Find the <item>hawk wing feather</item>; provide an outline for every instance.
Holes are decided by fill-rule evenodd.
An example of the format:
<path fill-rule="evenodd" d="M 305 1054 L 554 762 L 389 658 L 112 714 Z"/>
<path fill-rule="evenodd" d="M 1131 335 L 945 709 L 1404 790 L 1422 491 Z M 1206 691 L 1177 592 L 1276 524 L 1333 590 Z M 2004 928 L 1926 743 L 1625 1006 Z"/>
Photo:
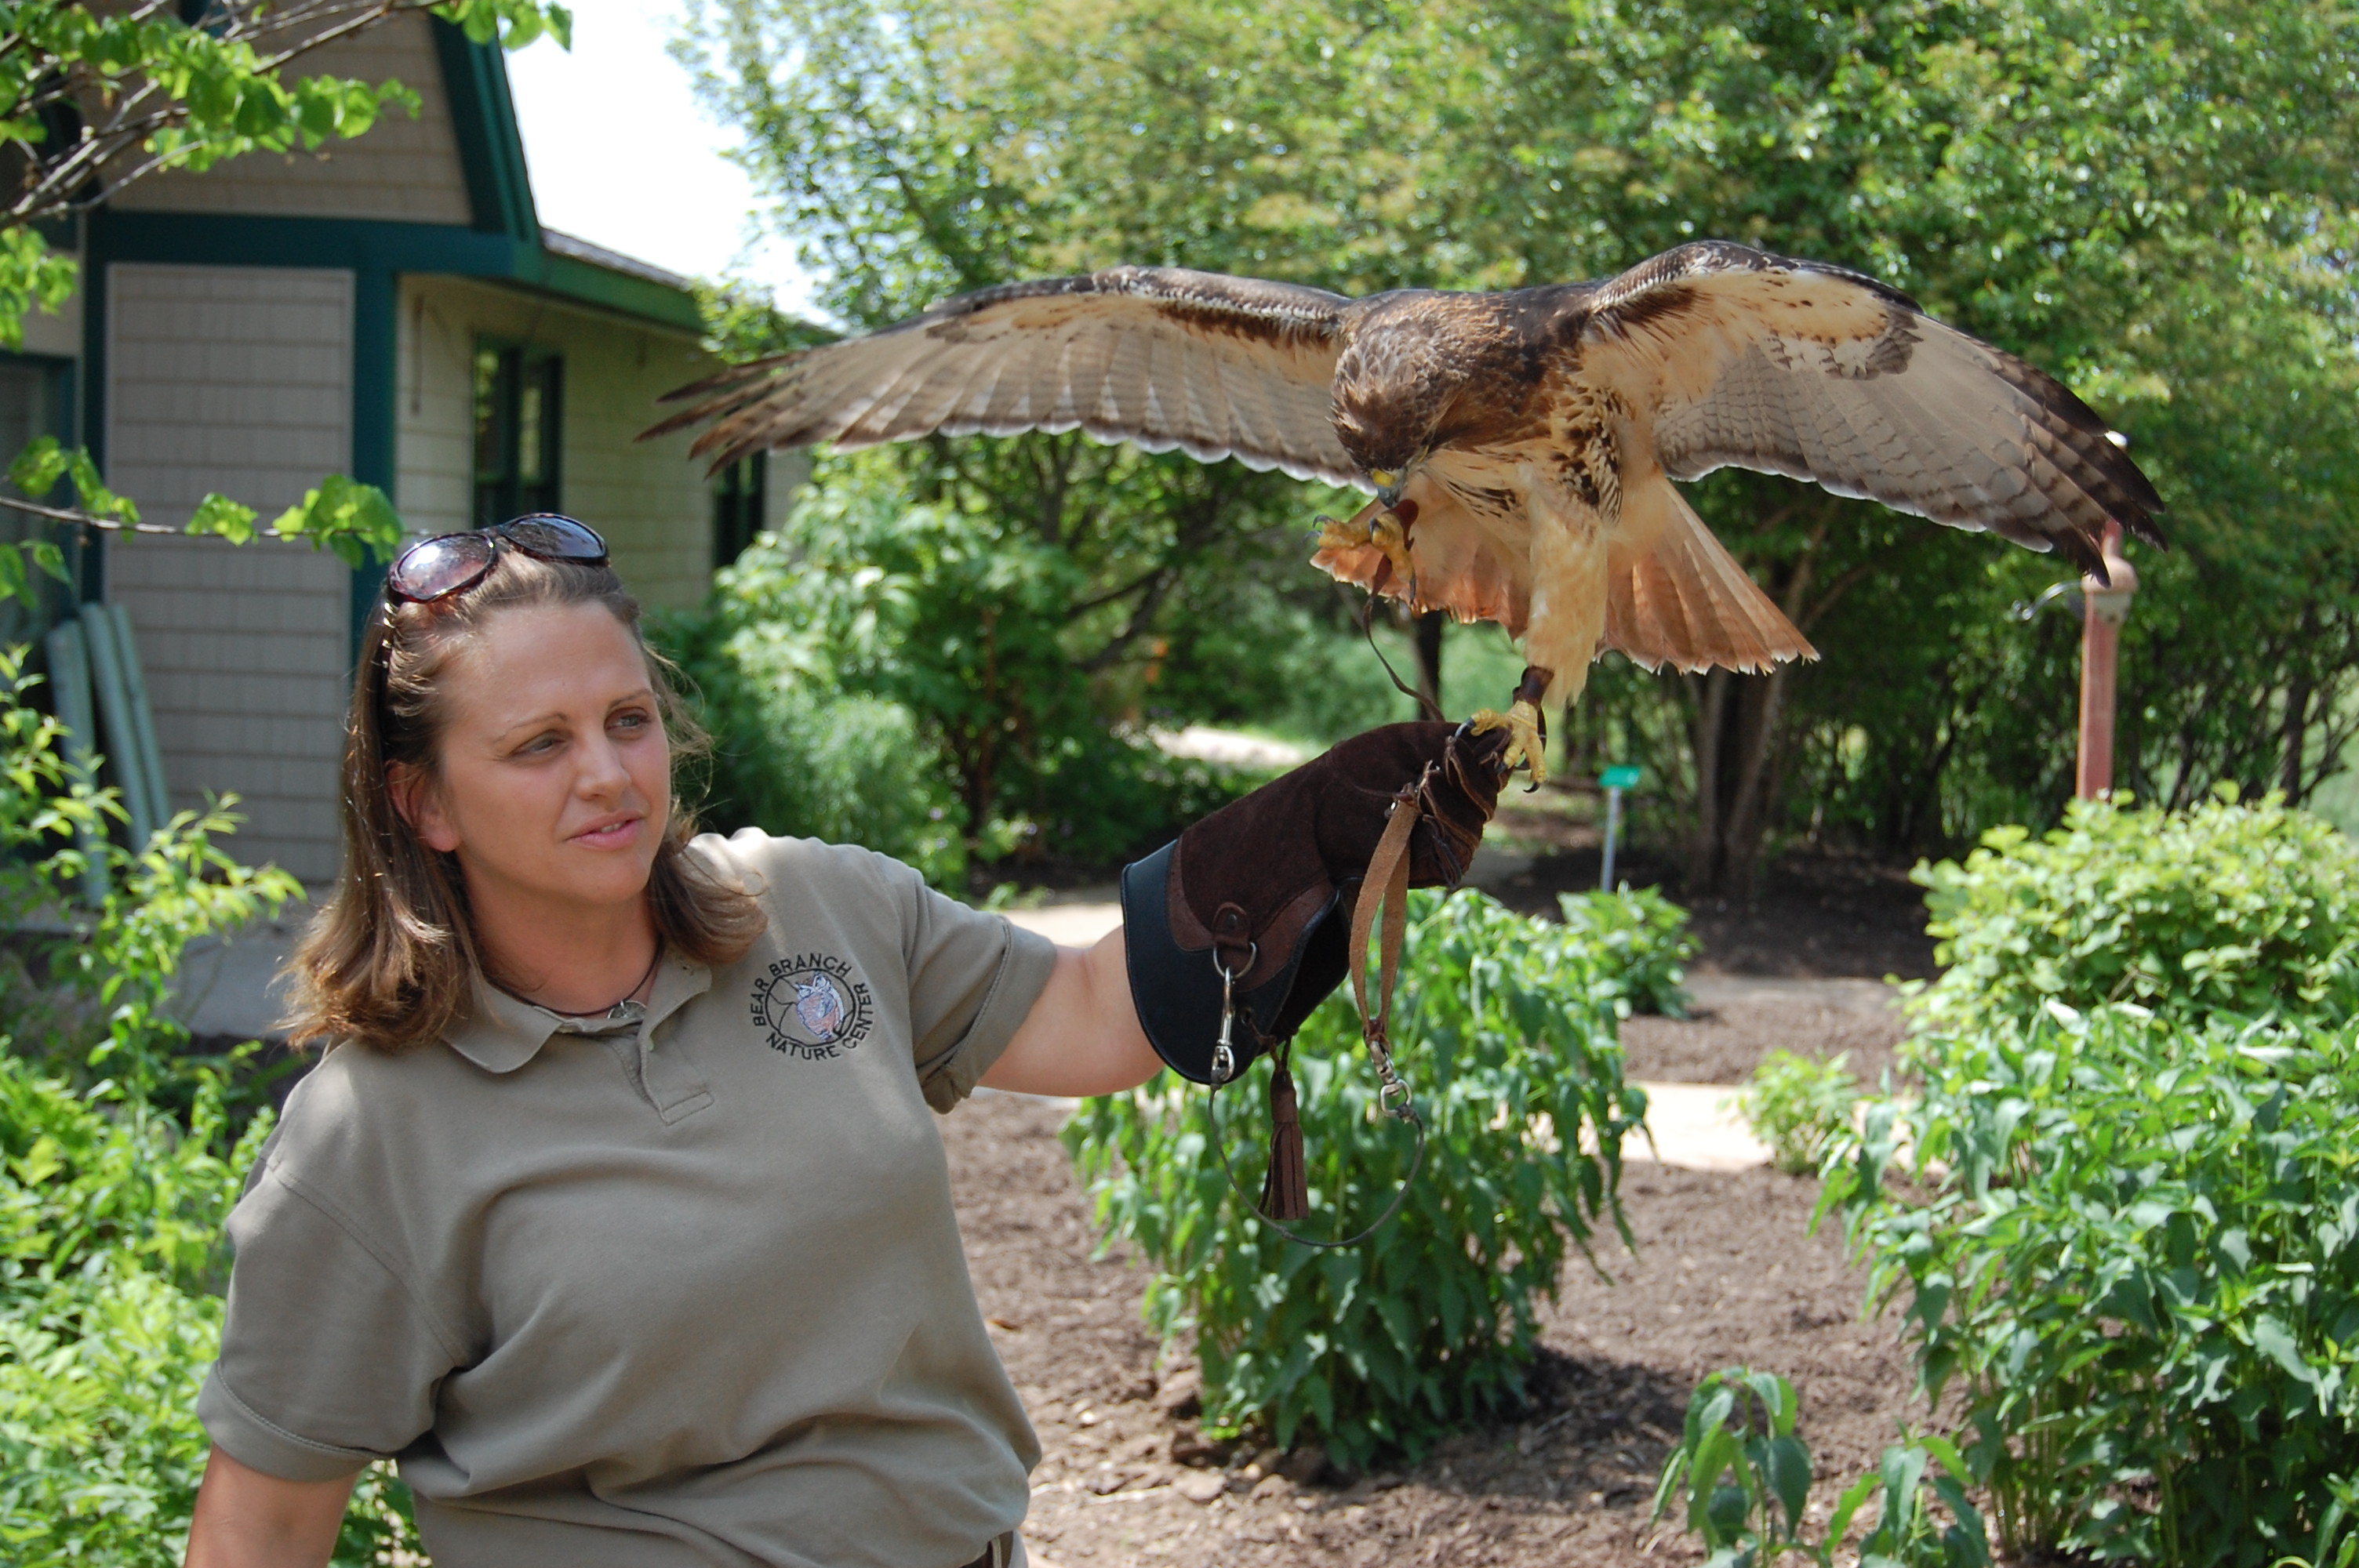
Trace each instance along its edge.
<path fill-rule="evenodd" d="M 830 442 L 844 449 L 927 436 L 1082 430 L 1100 440 L 1129 442 L 1150 451 L 1181 450 L 1204 462 L 1234 457 L 1249 467 L 1339 484 L 1362 483 L 1332 429 L 1329 391 L 1351 300 L 1320 289 L 1177 269 L 1123 267 L 1086 276 L 1006 286 L 945 300 L 913 319 L 874 334 L 735 368 L 670 395 L 689 406 L 647 433 L 650 436 L 711 423 L 691 449 L 723 466 L 756 449 Z"/>
<path fill-rule="evenodd" d="M 1725 465 L 1781 473 L 1957 527 L 1993 531 L 2036 550 L 2059 549 L 2077 565 L 2103 575 L 2099 548 L 2108 518 L 2158 546 L 2160 499 L 2101 419 L 2065 386 L 2021 360 L 1924 316 L 1908 297 L 1860 274 L 1712 241 L 1672 250 L 1602 286 L 1590 299 L 1581 335 L 1583 372 L 1613 384 L 1651 413 L 1656 455 L 1668 476 L 1692 481 Z"/>

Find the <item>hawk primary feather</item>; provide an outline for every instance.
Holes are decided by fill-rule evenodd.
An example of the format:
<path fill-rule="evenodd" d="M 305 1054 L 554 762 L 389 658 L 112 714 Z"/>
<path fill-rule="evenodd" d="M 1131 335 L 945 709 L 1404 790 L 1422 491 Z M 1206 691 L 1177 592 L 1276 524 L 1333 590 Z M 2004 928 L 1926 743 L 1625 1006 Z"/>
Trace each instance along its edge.
<path fill-rule="evenodd" d="M 2101 544 L 2108 519 L 2158 546 L 2160 499 L 2103 420 L 2066 387 L 2022 360 L 1926 317 L 1909 297 L 1862 274 L 1720 242 L 1678 246 L 1610 280 L 1491 294 L 1404 290 L 1355 299 L 1313 288 L 1177 269 L 1131 267 L 994 288 L 951 299 L 878 333 L 744 366 L 670 395 L 689 406 L 647 434 L 706 425 L 693 449 L 723 465 L 751 450 L 828 441 L 845 448 L 940 434 L 1067 430 L 1365 489 L 1379 497 L 1313 557 L 1334 576 L 1465 619 L 1495 620 L 1522 638 L 1554 701 L 1576 697 L 1596 654 L 1612 646 L 1648 667 L 1761 669 L 1815 653 L 1672 487 L 1727 465 L 1784 474 L 1960 528 L 1991 531 L 2104 578 Z M 1376 536 L 1386 514 L 1403 525 L 1407 578 Z"/>

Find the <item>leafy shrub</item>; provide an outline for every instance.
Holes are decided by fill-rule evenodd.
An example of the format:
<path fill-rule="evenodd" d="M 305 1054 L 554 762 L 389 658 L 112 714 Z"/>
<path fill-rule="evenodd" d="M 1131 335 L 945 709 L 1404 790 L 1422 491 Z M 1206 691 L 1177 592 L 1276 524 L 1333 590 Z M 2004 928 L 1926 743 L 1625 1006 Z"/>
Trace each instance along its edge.
<path fill-rule="evenodd" d="M 1382 1449 L 1418 1451 L 1447 1427 L 1519 1401 L 1535 1335 L 1534 1303 L 1552 1293 L 1569 1247 L 1587 1251 L 1601 1222 L 1627 1236 L 1618 1201 L 1621 1142 L 1643 1119 L 1644 1094 L 1625 1081 L 1614 1020 L 1623 981 L 1607 950 L 1560 925 L 1525 919 L 1479 894 L 1414 894 L 1397 1005 L 1398 1061 L 1430 1134 L 1425 1161 L 1397 1217 L 1357 1249 L 1322 1252 L 1284 1240 L 1234 1197 L 1206 1126 L 1202 1092 L 1166 1073 L 1140 1089 L 1086 1102 L 1064 1132 L 1107 1237 L 1131 1239 L 1154 1266 L 1146 1313 L 1166 1341 L 1195 1332 L 1207 1422 L 1216 1427 L 1261 1422 L 1282 1445 L 1311 1433 L 1343 1465 L 1361 1465 Z M 1379 1110 L 1353 1006 L 1339 990 L 1298 1035 L 1293 1060 L 1315 1212 L 1306 1234 L 1356 1228 L 1379 1214 L 1409 1171 L 1412 1134 Z M 1252 1149 L 1266 1138 L 1266 1062 L 1221 1096 L 1223 1131 L 1249 1188 L 1260 1172 Z"/>
<path fill-rule="evenodd" d="M 1851 1128 L 1853 1109 L 1861 1097 L 1847 1068 L 1848 1053 L 1822 1062 L 1777 1048 L 1764 1057 L 1748 1077 L 1739 1109 L 1755 1134 L 1771 1149 L 1775 1167 L 1792 1175 L 1816 1172 L 1831 1142 Z"/>
<path fill-rule="evenodd" d="M 1858 1568 L 1985 1568 L 1990 1560 L 1984 1522 L 1967 1495 L 1969 1468 L 1952 1443 L 1937 1436 L 1918 1436 L 1887 1448 L 1877 1469 L 1856 1479 L 1838 1498 L 1820 1541 L 1803 1539 L 1813 1468 L 1807 1446 L 1797 1433 L 1798 1400 L 1790 1383 L 1781 1376 L 1738 1368 L 1709 1375 L 1692 1393 L 1681 1442 L 1667 1458 L 1658 1484 L 1652 1518 L 1658 1521 L 1682 1498 L 1686 1525 L 1713 1554 L 1706 1568 L 1765 1568 L 1791 1553 L 1830 1568 L 1861 1507 L 1881 1491 L 1882 1517 L 1857 1547 Z M 1949 1514 L 1946 1525 L 1926 1504 L 1929 1487 Z"/>
<path fill-rule="evenodd" d="M 1652 888 L 1558 895 L 1563 925 L 1585 944 L 1602 950 L 1625 1012 L 1652 1013 L 1684 1019 L 1689 999 L 1682 987 L 1685 965 L 1701 951 L 1701 942 L 1689 931 L 1690 913 Z"/>
<path fill-rule="evenodd" d="M 752 825 L 775 833 L 865 845 L 911 864 L 940 888 L 961 889 L 966 879 L 965 815 L 908 708 L 884 698 L 845 693 L 774 628 L 718 611 L 701 616 L 664 616 L 655 626 L 656 636 L 690 678 L 700 719 L 712 736 L 701 812 L 709 826 L 723 832 Z"/>
<path fill-rule="evenodd" d="M 1965 1451 L 2011 1553 L 2052 1549 L 2169 1565 L 2264 1565 L 2332 1533 L 2337 1502 L 2359 1475 L 2359 1200 L 2350 1130 L 2359 1119 L 2359 1031 L 2215 1018 L 2195 1025 L 2122 1004 L 2079 1014 L 2053 1001 L 2039 1020 L 1914 1043 L 1923 1100 L 1871 1103 L 1861 1131 L 1828 1164 L 1821 1213 L 1840 1208 L 1871 1264 L 1875 1295 L 1904 1296 L 1924 1392 L 1937 1400 L 1955 1384 L 1973 1438 Z M 1910 1149 L 1907 1187 L 1885 1180 L 1901 1147 Z"/>
<path fill-rule="evenodd" d="M 1949 861 L 1918 867 L 1946 971 L 1913 1004 L 1926 1026 L 1970 1034 L 1999 1016 L 2027 1022 L 2050 999 L 2080 1010 L 2126 1000 L 2182 1019 L 2218 1010 L 2252 1017 L 2284 1008 L 2324 1023 L 2351 1017 L 2359 1003 L 2359 854 L 2335 828 L 2269 798 L 2246 806 L 2227 791 L 2184 813 L 2095 801 L 2073 802 L 2062 827 L 2037 839 L 2016 826 L 1992 830 L 1962 865 Z"/>
<path fill-rule="evenodd" d="M 10 1055 L 0 1055 L 0 1206 L 5 1251 L 0 1254 L 0 1540 L 13 1563 L 176 1563 L 208 1445 L 193 1411 L 197 1390 L 219 1345 L 220 1226 L 269 1121 L 266 1112 L 227 1157 L 216 1151 L 226 1124 L 218 1071 L 201 1076 L 188 1127 L 114 1087 L 86 1097 Z"/>
<path fill-rule="evenodd" d="M 5 979 L 12 993 L 0 1042 L 0 1557 L 13 1564 L 177 1564 L 209 1444 L 194 1413 L 197 1392 L 218 1348 L 226 1268 L 220 1229 L 270 1125 L 266 1073 L 255 1072 L 251 1044 L 213 1064 L 181 1059 L 188 1034 L 164 1006 L 187 943 L 277 906 L 295 886 L 282 872 L 240 867 L 212 843 L 235 824 L 225 806 L 181 815 L 135 854 L 105 843 L 104 830 L 123 816 L 112 792 L 94 790 L 61 762 L 57 724 L 26 707 L 20 655 L 0 649 L 0 924 L 74 910 L 85 862 L 65 841 L 80 828 L 106 858 L 111 891 L 69 936 L 47 943 L 20 935 Z M 334 1561 L 372 1565 L 397 1548 L 423 1565 L 407 1520 L 407 1491 L 380 1467 L 361 1479 Z"/>
<path fill-rule="evenodd" d="M 1141 736 L 1117 732 L 1095 707 L 1089 675 L 1064 650 L 1075 564 L 1024 532 L 1003 536 L 983 520 L 940 506 L 914 504 L 870 465 L 832 465 L 776 535 L 765 535 L 722 574 L 705 613 L 666 618 L 658 635 L 702 693 L 702 717 L 718 741 L 710 793 L 715 822 L 860 843 L 906 860 L 946 889 L 963 887 L 969 856 L 991 862 L 1018 852 L 1103 864 L 1154 849 L 1180 827 L 1263 781 L 1259 775 L 1166 757 Z"/>

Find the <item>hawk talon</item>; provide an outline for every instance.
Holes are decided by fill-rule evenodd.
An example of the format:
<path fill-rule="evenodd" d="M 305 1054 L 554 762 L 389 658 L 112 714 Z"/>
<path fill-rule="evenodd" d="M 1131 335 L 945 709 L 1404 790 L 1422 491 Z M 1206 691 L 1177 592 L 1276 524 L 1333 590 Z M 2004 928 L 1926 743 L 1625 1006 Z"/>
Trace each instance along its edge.
<path fill-rule="evenodd" d="M 1417 573 L 1410 553 L 1407 527 L 1394 512 L 1380 512 L 1364 528 L 1356 528 L 1351 524 L 1321 514 L 1316 520 L 1321 527 L 1314 543 L 1318 550 L 1350 550 L 1374 546 L 1384 555 L 1400 581 L 1406 586 L 1413 607 L 1416 600 Z"/>
<path fill-rule="evenodd" d="M 1542 714 L 1532 701 L 1518 698 L 1506 713 L 1489 709 L 1478 709 L 1468 720 L 1477 734 L 1506 728 L 1510 733 L 1510 742 L 1501 757 L 1501 764 L 1510 773 L 1518 765 L 1528 765 L 1533 790 L 1546 779 L 1545 741 Z"/>

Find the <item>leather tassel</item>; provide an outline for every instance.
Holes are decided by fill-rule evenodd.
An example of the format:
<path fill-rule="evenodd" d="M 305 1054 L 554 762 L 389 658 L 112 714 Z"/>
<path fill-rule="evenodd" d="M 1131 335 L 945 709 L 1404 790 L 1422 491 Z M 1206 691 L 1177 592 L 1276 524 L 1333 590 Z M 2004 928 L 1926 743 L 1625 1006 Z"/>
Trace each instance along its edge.
<path fill-rule="evenodd" d="M 1284 1054 L 1276 1056 L 1269 1088 L 1273 1129 L 1267 1172 L 1260 1206 L 1265 1217 L 1285 1224 L 1304 1219 L 1310 1213 L 1303 1145 L 1295 1086 Z"/>

